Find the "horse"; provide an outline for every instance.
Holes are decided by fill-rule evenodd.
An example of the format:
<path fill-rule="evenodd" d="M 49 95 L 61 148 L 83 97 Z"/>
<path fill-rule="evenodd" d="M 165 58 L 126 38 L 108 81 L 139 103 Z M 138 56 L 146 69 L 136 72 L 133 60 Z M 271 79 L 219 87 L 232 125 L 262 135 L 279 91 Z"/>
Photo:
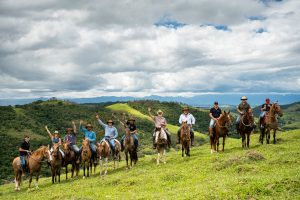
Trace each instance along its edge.
<path fill-rule="evenodd" d="M 126 157 L 126 162 L 127 166 L 126 169 L 128 169 L 128 154 L 129 152 L 130 160 L 130 168 L 132 168 L 132 163 L 133 161 L 135 165 L 136 164 L 138 159 L 137 152 L 134 142 L 134 139 L 128 127 L 126 127 L 125 130 L 125 137 L 123 142 L 125 155 Z"/>
<path fill-rule="evenodd" d="M 90 148 L 90 141 L 87 139 L 83 139 L 82 142 L 81 160 L 81 162 L 82 166 L 83 164 L 83 170 L 84 172 L 83 177 L 84 179 L 86 175 L 85 171 L 87 167 L 87 177 L 89 177 L 89 168 L 92 167 L 92 152 Z"/>
<path fill-rule="evenodd" d="M 101 142 L 96 144 L 97 148 L 97 156 L 99 157 L 100 161 L 100 176 L 102 176 L 103 170 L 103 165 L 102 160 L 104 157 L 105 161 L 105 170 L 104 175 L 108 174 L 107 173 L 108 163 L 108 159 L 112 152 L 111 153 L 111 148 L 108 141 L 106 140 L 102 140 Z M 114 155 L 112 155 L 114 158 L 114 170 L 116 167 L 116 160 L 118 161 L 117 164 L 117 168 L 119 167 L 119 163 L 121 158 L 120 154 L 121 150 L 121 145 L 119 141 L 115 139 L 114 141 L 115 143 L 115 151 Z"/>
<path fill-rule="evenodd" d="M 262 145 L 263 143 L 264 137 L 266 134 L 266 143 L 269 144 L 270 142 L 270 133 L 272 129 L 273 131 L 273 142 L 275 145 L 276 141 L 276 132 L 278 128 L 278 122 L 276 117 L 276 113 L 279 117 L 283 117 L 283 113 L 278 103 L 273 103 L 271 107 L 269 112 L 266 112 L 265 119 L 265 121 L 263 122 L 258 122 L 262 124 L 263 124 L 263 128 L 261 128 L 260 141 Z"/>
<path fill-rule="evenodd" d="M 228 112 L 224 111 L 220 118 L 216 121 L 215 126 L 212 131 L 212 135 L 210 136 L 211 148 L 211 153 L 213 153 L 215 151 L 219 152 L 219 138 L 223 136 L 223 140 L 222 145 L 223 143 L 222 151 L 224 152 L 225 141 L 226 137 L 227 136 L 229 131 L 227 127 L 227 125 L 231 125 L 232 124 L 232 120 L 230 115 L 230 111 Z"/>
<path fill-rule="evenodd" d="M 158 126 L 155 130 L 155 132 L 158 132 L 157 141 L 156 149 L 157 151 L 157 165 L 161 164 L 160 163 L 161 157 L 162 159 L 164 164 L 166 164 L 166 157 L 165 159 L 166 150 L 168 143 L 166 134 L 162 128 L 158 128 Z"/>
<path fill-rule="evenodd" d="M 26 164 L 28 168 L 30 176 L 29 181 L 29 185 L 28 189 L 32 188 L 31 187 L 32 177 L 35 172 L 36 175 L 36 185 L 35 183 L 36 188 L 38 188 L 38 184 L 39 174 L 41 170 L 42 163 L 45 158 L 48 160 L 50 156 L 50 152 L 48 147 L 44 146 L 41 146 L 40 148 L 35 151 L 27 158 L 26 159 Z M 20 157 L 15 157 L 12 163 L 12 164 L 15 176 L 15 186 L 16 184 L 15 190 L 18 191 L 20 190 L 20 185 L 22 181 L 22 174 L 23 170 L 20 163 Z"/>
<path fill-rule="evenodd" d="M 62 155 L 59 149 L 59 145 L 57 144 L 53 144 L 53 151 L 51 152 L 52 160 L 50 162 L 51 169 L 52 175 L 52 183 L 57 182 L 57 175 L 58 177 L 58 182 L 60 182 L 60 174 L 61 168 L 63 164 L 63 160 Z"/>
<path fill-rule="evenodd" d="M 246 111 L 241 117 L 240 123 L 239 123 L 237 132 L 239 132 L 242 138 L 242 147 L 245 148 L 249 148 L 250 139 L 250 135 L 253 129 L 254 123 L 254 119 L 253 115 L 252 110 L 248 110 L 250 111 Z"/>
<path fill-rule="evenodd" d="M 182 145 L 182 157 L 184 157 L 184 153 L 186 156 L 190 156 L 190 151 L 191 141 L 190 134 L 190 130 L 189 126 L 188 126 L 186 121 L 185 121 L 183 122 L 182 123 L 180 136 L 180 140 Z"/>
<path fill-rule="evenodd" d="M 66 174 L 66 181 L 68 178 L 68 165 L 70 164 L 72 165 L 71 172 L 72 173 L 71 176 L 73 179 L 75 169 L 76 171 L 76 176 L 78 176 L 79 170 L 79 164 L 76 163 L 77 159 L 75 152 L 71 149 L 68 142 L 65 142 L 63 146 L 64 146 L 64 152 L 65 154 L 64 163 Z"/>

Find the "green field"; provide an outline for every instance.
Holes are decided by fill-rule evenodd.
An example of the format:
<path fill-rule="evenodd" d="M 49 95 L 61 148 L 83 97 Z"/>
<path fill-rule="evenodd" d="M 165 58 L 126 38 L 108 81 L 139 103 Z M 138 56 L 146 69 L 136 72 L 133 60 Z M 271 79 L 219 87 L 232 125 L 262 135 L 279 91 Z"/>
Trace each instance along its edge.
<path fill-rule="evenodd" d="M 210 154 L 208 143 L 192 149 L 190 157 L 181 158 L 181 152 L 173 149 L 167 153 L 167 164 L 156 166 L 155 159 L 156 155 L 148 155 L 140 159 L 137 165 L 133 169 L 126 172 L 125 167 L 125 162 L 122 161 L 119 169 L 113 170 L 111 166 L 107 176 L 99 178 L 99 167 L 97 170 L 97 174 L 83 180 L 82 177 L 66 180 L 62 175 L 62 183 L 52 185 L 50 178 L 42 178 L 39 183 L 40 189 L 35 189 L 27 190 L 27 180 L 23 184 L 23 189 L 18 192 L 14 192 L 14 184 L 8 184 L 0 186 L 0 199 L 119 199 L 300 199 L 300 163 L 299 159 L 300 153 L 300 130 L 294 130 L 278 134 L 278 143 L 275 145 L 258 145 L 258 135 L 251 135 L 250 150 L 242 150 L 241 145 L 241 141 L 236 139 L 228 139 L 226 143 L 225 152 L 223 153 Z"/>

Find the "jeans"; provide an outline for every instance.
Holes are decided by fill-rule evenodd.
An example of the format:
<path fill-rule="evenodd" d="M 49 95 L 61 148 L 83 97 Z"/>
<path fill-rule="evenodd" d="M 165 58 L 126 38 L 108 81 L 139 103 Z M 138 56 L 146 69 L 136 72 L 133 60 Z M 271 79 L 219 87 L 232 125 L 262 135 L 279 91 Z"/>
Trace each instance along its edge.
<path fill-rule="evenodd" d="M 25 161 L 26 163 L 25 159 L 25 156 L 20 156 L 20 163 L 22 168 L 25 168 L 26 165 Z"/>
<path fill-rule="evenodd" d="M 238 115 L 237 119 L 236 120 L 236 124 L 239 124 L 241 119 L 241 115 Z"/>
<path fill-rule="evenodd" d="M 80 150 L 77 145 L 71 145 L 71 149 L 77 154 L 78 154 Z"/>
<path fill-rule="evenodd" d="M 210 128 L 214 128 L 215 121 L 216 120 L 212 119 L 211 118 L 209 126 Z"/>
<path fill-rule="evenodd" d="M 262 111 L 260 114 L 260 118 L 264 118 L 264 117 L 266 113 L 266 111 Z"/>

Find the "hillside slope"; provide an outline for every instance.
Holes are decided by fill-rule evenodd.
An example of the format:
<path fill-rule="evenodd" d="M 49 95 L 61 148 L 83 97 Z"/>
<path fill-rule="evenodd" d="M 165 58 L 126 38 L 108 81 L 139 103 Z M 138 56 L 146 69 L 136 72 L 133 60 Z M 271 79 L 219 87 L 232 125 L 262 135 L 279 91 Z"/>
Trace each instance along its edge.
<path fill-rule="evenodd" d="M 131 170 L 126 173 L 125 166 L 125 161 L 121 162 L 120 168 L 114 171 L 110 168 L 107 176 L 103 178 L 99 178 L 99 169 L 97 169 L 97 174 L 84 180 L 81 177 L 66 181 L 62 175 L 62 183 L 52 185 L 50 178 L 42 178 L 39 185 L 40 189 L 27 191 L 27 181 L 24 182 L 23 189 L 19 192 L 13 192 L 14 184 L 8 184 L 0 186 L 0 199 L 106 199 L 224 199 L 300 199 L 300 164 L 299 158 L 300 152 L 300 146 L 298 145 L 300 138 L 300 130 L 283 132 L 278 134 L 278 144 L 274 145 L 258 145 L 258 135 L 252 135 L 250 146 L 250 150 L 241 150 L 241 141 L 236 139 L 228 139 L 224 153 L 210 154 L 208 144 L 198 147 L 193 148 L 191 152 L 191 157 L 182 159 L 179 151 L 172 151 L 167 154 L 167 165 L 156 166 L 155 161 L 155 155 L 150 155 L 140 159 L 137 165 Z"/>

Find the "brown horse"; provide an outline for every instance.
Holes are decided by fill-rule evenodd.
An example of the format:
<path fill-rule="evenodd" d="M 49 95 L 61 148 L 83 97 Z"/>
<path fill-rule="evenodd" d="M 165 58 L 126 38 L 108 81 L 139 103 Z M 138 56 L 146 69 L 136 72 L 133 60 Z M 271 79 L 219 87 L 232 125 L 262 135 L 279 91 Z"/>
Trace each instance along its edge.
<path fill-rule="evenodd" d="M 254 125 L 254 119 L 253 115 L 252 110 L 248 110 L 250 111 L 244 113 L 241 117 L 237 132 L 239 132 L 242 138 L 242 147 L 245 148 L 249 148 L 250 139 L 250 135 L 253 129 Z"/>
<path fill-rule="evenodd" d="M 38 188 L 38 184 L 39 174 L 41 169 L 42 163 L 45 158 L 48 160 L 50 156 L 50 152 L 48 147 L 44 146 L 41 146 L 41 147 L 32 153 L 26 160 L 26 164 L 28 168 L 30 176 L 29 183 L 29 188 L 31 187 L 32 177 L 35 172 L 36 176 L 36 185 L 35 183 L 36 188 Z M 22 168 L 20 164 L 20 157 L 16 157 L 13 161 L 12 164 L 15 176 L 15 185 L 16 183 L 15 191 L 20 190 L 20 186 L 22 179 L 22 172 L 23 172 Z"/>
<path fill-rule="evenodd" d="M 73 179 L 75 169 L 76 171 L 76 176 L 78 176 L 79 170 L 79 164 L 76 163 L 77 159 L 75 153 L 70 147 L 68 142 L 64 143 L 64 154 L 65 152 L 64 164 L 66 172 L 66 179 L 68 179 L 68 165 L 70 164 L 72 166 L 71 171 L 71 176 Z"/>
<path fill-rule="evenodd" d="M 103 165 L 102 160 L 104 157 L 105 161 L 105 170 L 104 175 L 108 174 L 107 173 L 108 165 L 108 159 L 109 157 L 112 153 L 110 146 L 108 141 L 104 140 L 100 141 L 102 142 L 96 144 L 97 148 L 97 156 L 99 157 L 100 161 L 100 176 L 102 176 L 103 169 Z M 120 155 L 121 149 L 121 145 L 119 141 L 115 139 L 115 151 L 113 156 L 112 154 L 114 161 L 114 170 L 116 167 L 116 161 L 118 161 L 117 163 L 117 167 L 119 167 L 119 163 L 121 158 Z"/>
<path fill-rule="evenodd" d="M 263 124 L 263 128 L 261 128 L 261 132 L 260 139 L 261 144 L 263 144 L 264 137 L 266 134 L 266 143 L 269 144 L 270 142 L 270 133 L 272 129 L 273 131 L 273 142 L 275 145 L 276 141 L 276 132 L 278 128 L 278 122 L 276 117 L 276 113 L 279 117 L 283 117 L 283 113 L 278 103 L 273 103 L 271 107 L 269 112 L 266 112 L 265 118 L 265 122 L 258 122 Z"/>
<path fill-rule="evenodd" d="M 155 132 L 158 132 L 157 143 L 156 147 L 157 153 L 157 165 L 161 164 L 160 163 L 160 161 L 161 159 L 163 163 L 166 164 L 166 157 L 165 159 L 166 150 L 168 143 L 166 134 L 162 128 L 157 128 L 156 127 Z"/>
<path fill-rule="evenodd" d="M 190 130 L 189 126 L 188 126 L 186 121 L 183 121 L 182 124 L 181 128 L 180 139 L 182 146 L 182 157 L 184 157 L 184 153 L 186 156 L 190 156 L 190 151 L 191 141 L 190 134 Z"/>
<path fill-rule="evenodd" d="M 52 160 L 50 162 L 51 169 L 52 175 L 52 183 L 57 182 L 57 176 L 58 178 L 58 182 L 60 182 L 60 174 L 61 168 L 63 164 L 63 160 L 61 152 L 59 150 L 59 145 L 57 144 L 53 144 L 53 151 L 51 152 Z"/>
<path fill-rule="evenodd" d="M 92 152 L 90 148 L 90 141 L 87 139 L 83 139 L 82 142 L 81 160 L 81 162 L 82 166 L 83 164 L 83 170 L 84 172 L 83 177 L 84 179 L 86 175 L 85 171 L 87 167 L 87 177 L 89 177 L 89 173 L 90 165 L 92 168 Z"/>
<path fill-rule="evenodd" d="M 126 169 L 128 169 L 128 154 L 129 152 L 130 160 L 130 168 L 132 168 L 132 163 L 133 161 L 135 165 L 136 164 L 138 159 L 136 148 L 134 143 L 134 139 L 128 127 L 126 127 L 125 130 L 125 137 L 123 142 L 125 155 L 126 157 L 126 162 L 127 166 Z"/>
<path fill-rule="evenodd" d="M 225 141 L 226 137 L 227 136 L 229 131 L 227 125 L 232 125 L 232 120 L 230 115 L 230 111 L 228 112 L 224 111 L 221 117 L 216 121 L 215 126 L 212 131 L 213 133 L 210 138 L 211 142 L 211 153 L 213 153 L 213 151 L 219 151 L 219 138 L 223 136 L 223 140 L 222 145 L 223 143 L 222 151 L 224 152 Z"/>

